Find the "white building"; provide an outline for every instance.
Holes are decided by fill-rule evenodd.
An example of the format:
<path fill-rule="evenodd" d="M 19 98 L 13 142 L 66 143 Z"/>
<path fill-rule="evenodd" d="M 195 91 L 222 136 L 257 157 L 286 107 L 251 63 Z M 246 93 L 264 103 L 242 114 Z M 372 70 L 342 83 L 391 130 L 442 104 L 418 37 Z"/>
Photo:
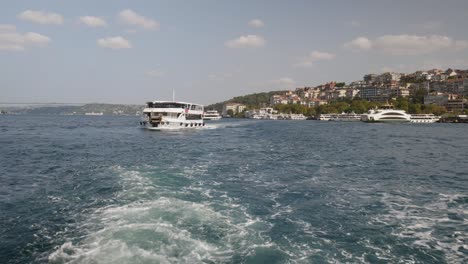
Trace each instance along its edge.
<path fill-rule="evenodd" d="M 222 114 L 223 116 L 227 116 L 228 115 L 228 111 L 231 110 L 234 115 L 238 113 L 239 113 L 243 112 L 246 108 L 246 106 L 242 104 L 236 103 L 229 103 L 224 105 L 223 104 L 223 109 Z"/>

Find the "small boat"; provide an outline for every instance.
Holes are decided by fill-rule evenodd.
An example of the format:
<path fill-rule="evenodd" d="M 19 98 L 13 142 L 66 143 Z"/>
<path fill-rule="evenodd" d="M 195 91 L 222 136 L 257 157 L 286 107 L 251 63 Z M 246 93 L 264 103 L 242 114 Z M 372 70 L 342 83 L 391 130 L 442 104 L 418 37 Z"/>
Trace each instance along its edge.
<path fill-rule="evenodd" d="M 165 130 L 175 129 L 200 128 L 205 126 L 203 119 L 203 105 L 191 103 L 174 101 L 154 101 L 152 102 L 147 102 L 146 108 L 143 111 L 143 120 L 139 122 L 142 127 L 152 130 Z"/>
<path fill-rule="evenodd" d="M 356 114 L 353 112 L 351 113 L 343 113 L 335 115 L 333 115 L 330 119 L 330 121 L 339 121 L 344 122 L 355 121 L 359 121 L 361 120 L 361 116 L 360 114 Z"/>
<path fill-rule="evenodd" d="M 407 114 L 404 110 L 395 110 L 391 105 L 387 105 L 380 109 L 372 109 L 368 111 L 368 113 L 362 115 L 361 117 L 361 121 L 366 122 L 410 122 L 411 115 Z"/>
<path fill-rule="evenodd" d="M 209 110 L 204 113 L 203 118 L 205 120 L 220 120 L 222 117 L 219 113 L 218 111 L 214 110 Z"/>
<path fill-rule="evenodd" d="M 320 114 L 317 119 L 317 120 L 324 121 L 330 121 L 333 117 L 333 116 L 337 114 Z"/>
<path fill-rule="evenodd" d="M 433 114 L 412 114 L 410 118 L 410 122 L 413 123 L 434 123 L 439 121 L 441 117 Z"/>

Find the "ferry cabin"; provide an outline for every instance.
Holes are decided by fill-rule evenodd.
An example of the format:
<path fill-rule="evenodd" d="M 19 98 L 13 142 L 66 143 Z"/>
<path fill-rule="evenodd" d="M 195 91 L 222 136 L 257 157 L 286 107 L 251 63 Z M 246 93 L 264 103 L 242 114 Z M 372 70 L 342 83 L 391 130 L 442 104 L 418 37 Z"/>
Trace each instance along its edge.
<path fill-rule="evenodd" d="M 169 101 L 154 101 L 152 102 L 147 102 L 146 107 L 143 111 L 144 119 L 141 124 L 148 128 L 157 129 L 183 128 L 198 127 L 204 126 L 203 117 L 204 109 L 203 105 L 194 104 L 192 103 Z"/>

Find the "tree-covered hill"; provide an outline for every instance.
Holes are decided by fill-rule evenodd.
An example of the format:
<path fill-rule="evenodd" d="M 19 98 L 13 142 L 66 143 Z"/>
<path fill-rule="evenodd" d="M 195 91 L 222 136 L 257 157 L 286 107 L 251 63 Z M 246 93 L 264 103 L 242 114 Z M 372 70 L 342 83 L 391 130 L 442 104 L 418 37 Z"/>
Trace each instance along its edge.
<path fill-rule="evenodd" d="M 256 93 L 242 96 L 238 96 L 233 98 L 226 101 L 221 102 L 213 104 L 206 106 L 206 110 L 209 110 L 214 109 L 220 112 L 221 112 L 224 104 L 229 103 L 236 103 L 245 104 L 249 109 L 262 107 L 268 105 L 270 101 L 271 96 L 279 94 L 283 94 L 287 91 L 272 91 L 268 92 Z"/>

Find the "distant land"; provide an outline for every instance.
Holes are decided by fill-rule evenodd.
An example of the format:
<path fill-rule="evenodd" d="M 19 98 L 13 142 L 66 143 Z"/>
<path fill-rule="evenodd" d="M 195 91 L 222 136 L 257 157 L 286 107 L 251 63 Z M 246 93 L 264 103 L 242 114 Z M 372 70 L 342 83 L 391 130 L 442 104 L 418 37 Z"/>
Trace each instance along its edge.
<path fill-rule="evenodd" d="M 139 115 L 144 107 L 144 105 L 134 105 L 116 104 L 112 104 L 92 103 L 90 104 L 86 104 L 79 106 L 35 106 L 13 107 L 0 107 L 3 111 L 8 113 L 15 114 L 29 114 L 52 115 L 84 115 L 88 113 L 96 113 L 104 115 Z"/>
<path fill-rule="evenodd" d="M 448 68 L 447 70 L 435 69 L 410 73 L 402 73 L 388 72 L 380 74 L 366 74 L 360 79 L 349 83 L 333 81 L 313 87 L 299 87 L 294 90 L 282 90 L 256 93 L 240 96 L 224 101 L 205 106 L 205 110 L 216 110 L 221 113 L 224 105 L 234 103 L 243 105 L 242 110 L 235 114 L 239 117 L 243 116 L 243 111 L 269 107 L 275 108 L 277 111 L 312 116 L 322 114 L 348 112 L 362 113 L 371 108 L 378 107 L 382 104 L 393 104 L 396 108 L 407 111 L 411 114 L 433 114 L 440 115 L 447 112 L 468 114 L 468 70 L 462 70 Z M 96 103 L 77 105 L 60 105 L 53 103 L 46 106 L 40 105 L 13 106 L 12 103 L 4 103 L 0 108 L 1 113 L 22 114 L 91 115 L 140 115 L 145 105 L 110 104 Z"/>
<path fill-rule="evenodd" d="M 5 107 L 0 106 L 0 110 L 6 113 L 15 114 L 27 114 L 50 115 L 84 115 L 87 113 L 101 113 L 104 115 L 139 115 L 143 109 L 144 105 L 111 104 L 100 103 L 93 103 L 77 106 L 73 105 L 47 106 L 27 106 Z M 224 104 L 235 102 L 244 104 L 249 107 L 255 107 L 269 104 L 271 96 L 284 93 L 287 91 L 271 91 L 269 92 L 255 93 L 242 96 L 238 96 L 225 101 L 212 104 L 205 106 L 206 110 L 214 109 L 221 112 Z"/>

